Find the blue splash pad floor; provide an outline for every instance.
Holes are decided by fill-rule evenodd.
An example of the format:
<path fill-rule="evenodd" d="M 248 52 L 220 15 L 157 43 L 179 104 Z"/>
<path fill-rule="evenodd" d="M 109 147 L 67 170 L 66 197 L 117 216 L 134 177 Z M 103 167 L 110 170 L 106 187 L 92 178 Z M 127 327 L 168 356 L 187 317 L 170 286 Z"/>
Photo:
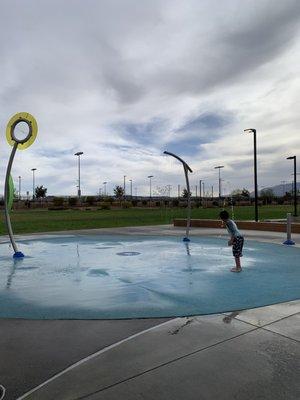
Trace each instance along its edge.
<path fill-rule="evenodd" d="M 300 292 L 300 249 L 276 244 L 246 241 L 242 261 L 244 271 L 238 275 L 229 271 L 234 264 L 231 248 L 227 247 L 227 237 L 219 238 L 195 238 L 188 244 L 182 243 L 182 238 L 172 237 L 126 236 L 82 236 L 61 236 L 49 239 L 39 239 L 19 242 L 19 248 L 27 256 L 20 260 L 13 260 L 11 249 L 8 244 L 0 244 L 0 318 L 52 319 L 106 319 L 181 316 L 207 314 L 251 308 L 298 299 Z"/>

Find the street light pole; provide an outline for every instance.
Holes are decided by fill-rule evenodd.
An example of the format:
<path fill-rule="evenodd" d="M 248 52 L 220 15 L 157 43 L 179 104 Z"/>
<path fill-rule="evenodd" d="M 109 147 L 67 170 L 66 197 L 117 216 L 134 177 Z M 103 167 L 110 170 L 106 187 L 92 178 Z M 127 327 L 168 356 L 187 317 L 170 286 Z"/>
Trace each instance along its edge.
<path fill-rule="evenodd" d="M 21 200 L 21 176 L 18 177 L 19 183 L 19 200 Z"/>
<path fill-rule="evenodd" d="M 104 196 L 106 196 L 106 186 L 107 182 L 105 182 L 107 181 L 103 182 L 104 188 Z"/>
<path fill-rule="evenodd" d="M 290 156 L 292 157 L 287 157 L 288 160 L 294 160 L 294 216 L 297 217 L 297 177 L 296 160 L 296 156 Z"/>
<path fill-rule="evenodd" d="M 35 196 L 34 192 L 35 186 L 35 170 L 36 172 L 37 168 L 32 168 L 31 170 L 33 173 L 33 189 L 32 193 L 33 192 L 32 198 L 34 201 Z"/>
<path fill-rule="evenodd" d="M 221 176 L 220 172 L 221 168 L 224 168 L 224 166 L 220 165 L 221 166 L 217 166 L 213 168 L 218 169 L 219 173 L 219 201 L 220 203 L 221 195 Z"/>
<path fill-rule="evenodd" d="M 201 202 L 202 194 L 202 180 L 199 180 L 199 198 Z"/>
<path fill-rule="evenodd" d="M 124 175 L 123 178 L 123 184 L 124 196 L 124 200 L 126 196 L 126 175 Z"/>
<path fill-rule="evenodd" d="M 168 192 L 168 196 L 170 199 L 171 195 L 171 188 L 172 186 L 171 185 L 167 185 Z"/>
<path fill-rule="evenodd" d="M 151 206 L 152 196 L 152 184 L 151 180 L 153 177 L 153 175 L 149 175 L 151 176 L 148 176 L 149 180 L 150 192 L 150 197 L 149 206 Z"/>
<path fill-rule="evenodd" d="M 78 156 L 78 196 L 80 199 L 81 195 L 81 191 L 80 174 L 80 156 L 83 155 L 83 152 L 78 152 L 73 155 Z"/>
<path fill-rule="evenodd" d="M 251 132 L 253 133 L 254 141 L 254 180 L 255 198 L 255 221 L 258 222 L 258 193 L 257 174 L 257 150 L 256 133 L 256 129 L 255 129 L 249 128 L 251 129 L 245 129 L 244 132 Z"/>
<path fill-rule="evenodd" d="M 132 179 L 128 180 L 130 181 L 130 194 L 131 200 L 133 196 L 132 195 Z"/>

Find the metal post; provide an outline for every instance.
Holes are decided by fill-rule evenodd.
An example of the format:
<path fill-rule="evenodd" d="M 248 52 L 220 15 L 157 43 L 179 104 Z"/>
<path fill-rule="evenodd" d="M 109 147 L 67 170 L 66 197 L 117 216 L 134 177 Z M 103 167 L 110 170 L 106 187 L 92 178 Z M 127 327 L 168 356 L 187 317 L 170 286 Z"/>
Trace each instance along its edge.
<path fill-rule="evenodd" d="M 78 158 L 78 196 L 80 199 L 81 195 L 81 187 L 80 172 L 81 174 L 80 167 L 80 156 L 84 153 L 82 152 L 78 152 L 73 155 L 76 155 Z"/>
<path fill-rule="evenodd" d="M 183 164 L 186 181 L 187 190 L 188 196 L 188 205 L 187 220 L 186 233 L 186 237 L 183 238 L 183 241 L 190 241 L 189 237 L 189 233 L 191 221 L 191 196 L 189 180 L 188 175 L 188 171 L 193 172 L 186 162 L 176 155 L 172 153 L 165 151 L 164 150 L 164 154 L 168 154 L 168 155 L 172 156 L 177 159 Z"/>
<path fill-rule="evenodd" d="M 188 170 L 192 171 L 191 170 L 187 165 L 187 164 L 184 163 L 184 170 L 186 181 L 188 195 L 187 202 L 187 220 L 186 233 L 186 237 L 182 240 L 186 241 L 190 241 L 189 236 L 190 227 L 191 223 L 191 195 L 189 182 L 188 175 Z"/>
<path fill-rule="evenodd" d="M 11 243 L 15 253 L 14 256 L 19 257 L 24 257 L 23 253 L 19 252 L 13 236 L 13 233 L 10 219 L 9 214 L 9 208 L 8 204 L 9 200 L 9 181 L 13 160 L 18 146 L 18 142 L 15 142 L 15 143 L 12 150 L 8 164 L 5 181 L 5 191 L 4 195 L 5 205 L 5 216 L 7 228 Z"/>
<path fill-rule="evenodd" d="M 294 216 L 297 217 L 297 176 L 296 167 L 297 169 L 296 162 L 296 156 L 294 156 Z"/>
<path fill-rule="evenodd" d="M 124 175 L 124 181 L 123 185 L 124 193 L 124 200 L 126 197 L 126 175 Z"/>
<path fill-rule="evenodd" d="M 21 176 L 18 177 L 19 183 L 19 200 L 21 200 Z"/>
<path fill-rule="evenodd" d="M 167 185 L 168 191 L 168 196 L 170 199 L 171 193 L 171 185 Z"/>
<path fill-rule="evenodd" d="M 132 195 L 132 179 L 128 180 L 130 181 L 130 194 L 131 200 L 133 196 Z"/>
<path fill-rule="evenodd" d="M 152 184 L 151 180 L 153 177 L 151 174 L 149 177 L 148 175 L 149 181 L 150 196 L 149 203 L 149 207 L 151 207 L 152 195 Z"/>
<path fill-rule="evenodd" d="M 220 167 L 219 170 L 219 201 L 221 197 L 221 180 L 220 171 Z"/>
<path fill-rule="evenodd" d="M 35 174 L 36 168 L 32 168 L 31 170 L 33 173 L 33 181 L 32 194 L 32 198 L 34 201 L 35 195 Z"/>
<path fill-rule="evenodd" d="M 291 213 L 288 213 L 287 216 L 287 240 L 282 244 L 289 245 L 295 245 L 295 242 L 292 240 L 291 235 L 292 232 L 291 231 L 292 222 Z"/>
<path fill-rule="evenodd" d="M 220 166 L 216 166 L 215 169 L 218 169 L 219 172 L 218 173 L 219 189 L 219 205 L 220 203 L 222 189 L 221 191 L 221 175 L 220 171 L 222 167 L 223 168 L 225 167 L 221 165 Z"/>
<path fill-rule="evenodd" d="M 255 129 L 249 128 L 251 129 L 245 129 L 244 132 L 251 132 L 253 133 L 254 143 L 254 182 L 255 200 L 255 221 L 258 222 L 258 192 L 257 173 L 257 148 L 256 133 L 256 129 Z"/>
<path fill-rule="evenodd" d="M 180 198 L 180 183 L 178 186 L 178 198 Z"/>
<path fill-rule="evenodd" d="M 255 221 L 258 222 L 258 191 L 257 172 L 257 148 L 256 135 L 256 131 L 255 129 L 253 130 L 254 136 L 254 175 L 255 193 Z"/>
<path fill-rule="evenodd" d="M 287 157 L 288 161 L 289 160 L 293 159 L 294 161 L 294 195 L 294 216 L 297 217 L 297 173 L 296 168 L 297 170 L 296 161 L 296 154 L 295 156 Z"/>
<path fill-rule="evenodd" d="M 81 197 L 81 186 L 80 177 L 81 179 L 80 174 L 80 154 L 78 157 L 78 196 Z"/>
<path fill-rule="evenodd" d="M 196 195 L 195 195 L 197 199 L 197 185 L 195 185 L 196 193 Z"/>

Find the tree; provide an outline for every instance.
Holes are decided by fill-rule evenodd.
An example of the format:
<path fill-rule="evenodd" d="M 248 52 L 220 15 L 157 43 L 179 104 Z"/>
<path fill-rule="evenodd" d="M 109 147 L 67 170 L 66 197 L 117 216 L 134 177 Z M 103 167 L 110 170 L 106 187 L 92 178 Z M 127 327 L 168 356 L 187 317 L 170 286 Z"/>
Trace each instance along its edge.
<path fill-rule="evenodd" d="M 241 192 L 241 196 L 246 199 L 249 199 L 250 197 L 250 193 L 247 189 L 243 188 L 243 190 Z"/>
<path fill-rule="evenodd" d="M 95 196 L 87 196 L 86 199 L 86 203 L 87 201 L 88 205 L 92 206 L 95 202 L 96 199 Z"/>
<path fill-rule="evenodd" d="M 261 190 L 260 195 L 260 196 L 263 200 L 265 204 L 270 204 L 273 200 L 275 196 L 273 190 L 269 188 L 268 188 Z"/>
<path fill-rule="evenodd" d="M 116 198 L 120 201 L 121 201 L 124 196 L 125 192 L 124 194 L 124 188 L 121 186 L 117 185 L 114 189 L 114 193 Z"/>
<path fill-rule="evenodd" d="M 35 189 L 35 198 L 42 198 L 46 197 L 47 189 L 48 188 L 44 188 L 42 184 L 41 186 L 37 186 Z"/>
<path fill-rule="evenodd" d="M 240 189 L 236 189 L 231 192 L 231 197 L 235 199 L 236 200 L 241 200 L 242 196 L 242 190 Z"/>
<path fill-rule="evenodd" d="M 187 189 L 184 189 L 182 193 L 182 197 L 184 198 L 188 198 L 188 196 L 189 194 Z"/>

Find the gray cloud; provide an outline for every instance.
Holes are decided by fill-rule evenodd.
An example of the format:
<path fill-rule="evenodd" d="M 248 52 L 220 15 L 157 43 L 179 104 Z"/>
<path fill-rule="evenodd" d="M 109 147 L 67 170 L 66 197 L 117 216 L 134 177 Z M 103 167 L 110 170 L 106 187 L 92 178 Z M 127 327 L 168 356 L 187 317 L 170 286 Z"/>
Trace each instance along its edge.
<path fill-rule="evenodd" d="M 84 151 L 83 177 L 86 184 L 86 191 L 94 192 L 102 180 L 117 181 L 130 170 L 142 192 L 147 186 L 144 179 L 150 169 L 157 178 L 176 181 L 179 169 L 160 155 L 167 146 L 191 158 L 193 169 L 211 179 L 215 179 L 210 167 L 221 159 L 229 165 L 233 162 L 245 162 L 245 156 L 251 167 L 252 141 L 240 135 L 244 128 L 251 125 L 258 129 L 260 153 L 265 156 L 261 166 L 266 179 L 275 180 L 287 173 L 288 166 L 276 169 L 277 176 L 269 172 L 268 168 L 276 168 L 272 160 L 299 148 L 298 115 L 299 92 L 298 68 L 300 55 L 299 24 L 300 3 L 296 0 L 278 2 L 266 0 L 248 1 L 231 0 L 223 4 L 216 0 L 189 0 L 185 2 L 173 0 L 154 0 L 150 2 L 135 0 L 43 0 L 3 0 L 1 4 L 0 27 L 0 130 L 4 132 L 8 118 L 17 111 L 28 111 L 35 115 L 39 124 L 39 135 L 33 146 L 25 152 L 17 154 L 14 174 L 24 174 L 24 187 L 31 187 L 30 168 L 34 165 L 38 167 L 37 179 L 57 193 L 75 191 L 76 171 L 76 160 L 73 153 L 79 149 Z M 3 187 L 2 183 L 9 151 L 3 133 L 0 137 L 0 147 L 5 149 L 2 159 L 0 174 L 0 192 Z M 235 168 L 234 174 L 237 184 L 246 180 L 252 185 L 252 171 L 246 168 Z M 66 177 L 60 172 L 65 169 Z M 99 174 L 94 173 L 95 165 Z"/>

